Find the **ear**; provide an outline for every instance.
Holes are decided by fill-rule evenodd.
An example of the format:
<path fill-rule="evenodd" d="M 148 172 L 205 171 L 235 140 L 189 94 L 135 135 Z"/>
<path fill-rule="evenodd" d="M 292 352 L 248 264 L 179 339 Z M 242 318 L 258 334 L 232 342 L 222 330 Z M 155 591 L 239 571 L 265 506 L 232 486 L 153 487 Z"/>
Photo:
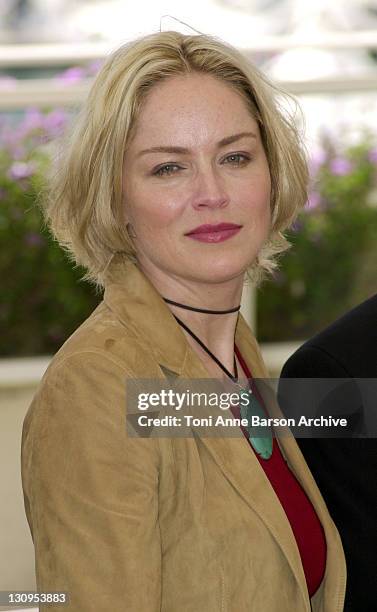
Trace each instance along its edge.
<path fill-rule="evenodd" d="M 129 235 L 131 238 L 135 238 L 136 236 L 134 229 L 131 223 L 127 223 L 126 226 L 127 231 Z"/>

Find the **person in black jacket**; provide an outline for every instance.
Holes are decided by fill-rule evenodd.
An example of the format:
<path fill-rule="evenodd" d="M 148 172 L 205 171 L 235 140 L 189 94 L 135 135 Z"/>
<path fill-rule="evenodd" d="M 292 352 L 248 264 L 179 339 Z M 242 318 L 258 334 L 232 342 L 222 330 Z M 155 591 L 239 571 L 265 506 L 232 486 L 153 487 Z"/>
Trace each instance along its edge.
<path fill-rule="evenodd" d="M 297 441 L 315 478 L 341 536 L 347 563 L 347 585 L 344 612 L 375 612 L 377 608 L 377 442 L 375 438 L 299 438 Z M 286 362 L 281 373 L 281 378 L 377 378 L 377 294 L 343 316 L 327 328 L 301 346 Z"/>

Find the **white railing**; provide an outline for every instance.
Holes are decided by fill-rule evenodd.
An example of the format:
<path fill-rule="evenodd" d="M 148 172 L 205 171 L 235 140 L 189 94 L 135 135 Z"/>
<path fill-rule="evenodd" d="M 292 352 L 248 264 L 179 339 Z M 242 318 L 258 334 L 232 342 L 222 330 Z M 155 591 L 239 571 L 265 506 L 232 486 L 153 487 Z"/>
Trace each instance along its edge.
<path fill-rule="evenodd" d="M 77 83 L 65 84 L 54 78 L 47 79 L 30 79 L 7 81 L 2 84 L 0 79 L 0 110 L 7 110 L 20 109 L 30 105 L 43 107 L 55 105 L 64 106 L 73 106 L 81 103 L 90 88 L 93 79 L 86 79 Z M 296 95 L 311 94 L 347 93 L 377 90 L 377 67 L 376 72 L 355 76 L 345 76 L 324 78 L 304 81 L 274 81 L 284 89 Z"/>
<path fill-rule="evenodd" d="M 90 61 L 104 57 L 123 42 L 121 40 L 116 42 L 89 42 L 79 43 L 0 45 L 0 68 L 9 67 L 25 67 L 29 66 L 38 67 L 52 66 L 61 63 L 70 63 Z M 282 51 L 295 48 L 348 49 L 377 49 L 377 30 L 363 30 L 365 31 L 341 32 L 327 32 L 317 35 L 264 36 L 250 41 L 246 47 L 241 50 L 245 53 L 268 52 Z"/>
<path fill-rule="evenodd" d="M 76 65 L 103 58 L 122 43 L 118 42 L 90 42 L 70 44 L 44 44 L 0 45 L 0 70 L 8 68 L 29 67 L 39 68 L 66 65 Z M 10 110 L 22 108 L 29 105 L 43 106 L 60 105 L 70 106 L 80 104 L 89 89 L 92 79 L 83 80 L 77 83 L 67 84 L 53 78 L 0 81 L 0 110 Z M 249 43 L 247 48 L 241 49 L 245 54 L 251 56 L 258 52 L 283 51 L 296 48 L 329 49 L 377 49 L 377 30 L 355 32 L 329 32 L 313 36 L 294 35 L 288 36 L 264 36 Z M 322 94 L 375 91 L 377 87 L 377 66 L 376 69 L 355 75 L 340 75 L 333 77 L 300 81 L 276 81 L 280 86 L 295 95 L 310 94 Z"/>

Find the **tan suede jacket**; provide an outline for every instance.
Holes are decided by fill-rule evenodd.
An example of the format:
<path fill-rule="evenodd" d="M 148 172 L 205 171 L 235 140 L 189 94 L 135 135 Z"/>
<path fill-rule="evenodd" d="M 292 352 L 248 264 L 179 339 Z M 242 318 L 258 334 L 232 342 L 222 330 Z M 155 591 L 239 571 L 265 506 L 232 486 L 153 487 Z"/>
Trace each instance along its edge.
<path fill-rule="evenodd" d="M 168 375 L 186 378 L 211 378 L 197 354 L 193 351 L 163 299 L 138 267 L 119 254 L 112 259 L 103 301 L 54 356 L 40 384 L 24 422 L 22 441 L 22 478 L 26 512 L 35 547 L 37 591 L 68 592 L 70 605 L 41 605 L 40 611 L 109 612 L 311 612 L 342 612 L 347 573 L 341 541 L 317 487 L 293 437 L 280 439 L 280 445 L 289 465 L 310 498 L 324 528 L 327 544 L 327 566 L 322 584 L 310 602 L 302 565 L 291 526 L 264 472 L 244 437 L 141 438 L 128 436 L 125 425 L 125 380 L 129 378 L 164 378 Z M 235 338 L 242 355 L 256 378 L 268 376 L 256 342 L 243 317 L 239 315 Z"/>

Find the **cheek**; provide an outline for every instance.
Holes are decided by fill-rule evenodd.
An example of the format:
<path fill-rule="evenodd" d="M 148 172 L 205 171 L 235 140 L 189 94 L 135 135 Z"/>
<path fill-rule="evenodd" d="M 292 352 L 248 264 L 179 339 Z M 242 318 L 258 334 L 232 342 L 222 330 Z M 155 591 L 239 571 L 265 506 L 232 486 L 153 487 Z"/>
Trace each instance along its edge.
<path fill-rule="evenodd" d="M 182 205 L 175 199 L 170 196 L 166 192 L 162 193 L 157 189 L 134 188 L 129 190 L 125 202 L 126 208 L 128 202 L 128 210 L 136 226 L 158 230 L 165 230 L 178 219 L 181 213 Z"/>
<path fill-rule="evenodd" d="M 271 203 L 271 194 L 269 190 L 265 195 L 263 202 L 261 205 L 261 213 L 263 217 L 264 220 L 269 224 L 270 224 L 272 218 Z"/>
<path fill-rule="evenodd" d="M 158 229 L 164 230 L 168 230 L 170 226 L 176 222 L 180 215 L 180 207 L 174 203 L 166 201 L 167 200 L 163 198 L 155 198 L 155 205 L 153 208 L 149 207 L 149 219 L 151 224 Z"/>
<path fill-rule="evenodd" d="M 245 194 L 244 200 L 245 204 L 245 211 L 252 221 L 252 223 L 264 226 L 270 223 L 271 219 L 271 194 L 269 182 L 263 183 L 258 183 L 253 185 Z"/>
<path fill-rule="evenodd" d="M 258 203 L 259 212 L 264 223 L 270 224 L 271 220 L 271 182 L 270 175 L 266 173 L 264 180 L 260 182 L 260 187 L 257 199 Z"/>

